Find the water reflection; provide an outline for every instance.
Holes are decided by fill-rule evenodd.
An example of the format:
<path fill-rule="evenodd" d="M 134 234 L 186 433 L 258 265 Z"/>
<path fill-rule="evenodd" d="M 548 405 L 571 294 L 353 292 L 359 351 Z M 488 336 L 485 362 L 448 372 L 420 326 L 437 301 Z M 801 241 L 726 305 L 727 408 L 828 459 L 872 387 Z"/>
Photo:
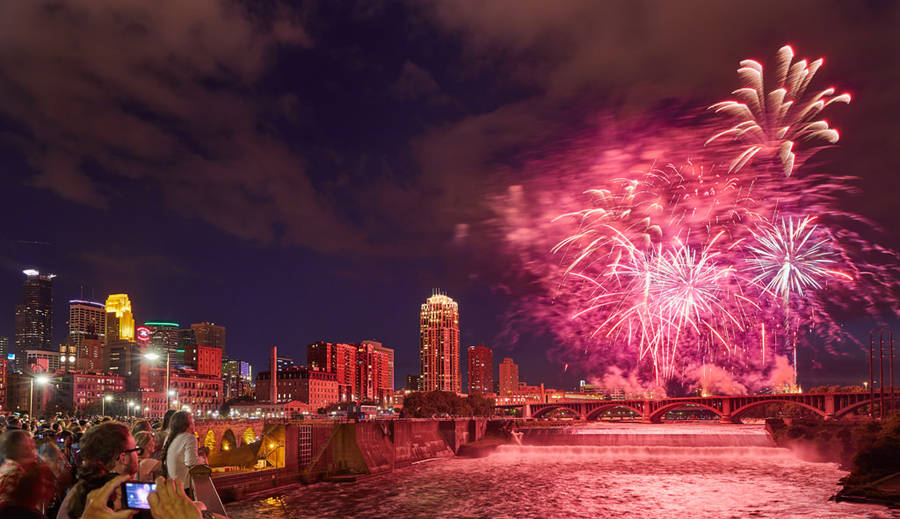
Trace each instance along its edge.
<path fill-rule="evenodd" d="M 799 461 L 790 452 L 770 447 L 666 447 L 652 446 L 507 446 L 485 459 L 451 459 L 421 464 L 389 474 L 349 484 L 326 483 L 295 487 L 286 494 L 234 503 L 228 506 L 232 518 L 345 517 L 374 518 L 388 517 L 443 518 L 602 517 L 694 518 L 701 517 L 794 517 L 807 518 L 893 517 L 884 508 L 826 501 L 844 474 L 833 464 L 816 464 Z M 712 425 L 710 432 L 722 431 Z"/>

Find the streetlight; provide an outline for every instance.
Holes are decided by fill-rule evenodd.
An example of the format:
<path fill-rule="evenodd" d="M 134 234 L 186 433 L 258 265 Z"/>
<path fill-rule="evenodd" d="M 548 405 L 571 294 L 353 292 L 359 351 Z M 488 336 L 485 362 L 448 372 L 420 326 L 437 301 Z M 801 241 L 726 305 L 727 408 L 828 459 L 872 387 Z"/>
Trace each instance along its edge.
<path fill-rule="evenodd" d="M 167 411 L 169 408 L 169 397 L 174 393 L 169 388 L 170 357 L 168 349 L 166 349 L 166 357 L 165 380 L 165 391 L 168 391 L 168 396 L 166 397 L 167 407 Z M 161 358 L 160 354 L 153 352 L 149 352 L 143 356 L 149 360 L 155 361 Z"/>
<path fill-rule="evenodd" d="M 105 403 L 107 402 L 111 402 L 114 398 L 110 395 L 106 395 L 101 399 L 102 404 L 102 408 L 101 415 L 105 417 Z"/>
<path fill-rule="evenodd" d="M 38 375 L 30 378 L 30 395 L 29 414 L 29 418 L 33 418 L 33 395 L 34 383 L 36 382 L 41 385 L 48 383 L 50 379 L 45 375 Z"/>
<path fill-rule="evenodd" d="M 128 415 L 130 416 L 132 410 L 135 404 L 133 401 L 128 401 L 127 403 L 128 411 Z"/>

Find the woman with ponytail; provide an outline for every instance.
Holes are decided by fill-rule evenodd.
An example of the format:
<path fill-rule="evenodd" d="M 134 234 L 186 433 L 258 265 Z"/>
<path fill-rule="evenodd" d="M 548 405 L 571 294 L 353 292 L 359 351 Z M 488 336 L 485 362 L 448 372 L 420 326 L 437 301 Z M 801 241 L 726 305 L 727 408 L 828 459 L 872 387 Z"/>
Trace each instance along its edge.
<path fill-rule="evenodd" d="M 178 411 L 171 417 L 165 442 L 162 451 L 162 476 L 169 478 L 176 478 L 182 481 L 185 489 L 192 488 L 189 472 L 191 467 L 200 464 L 198 453 L 198 441 L 193 433 L 194 429 L 193 419 L 190 413 L 185 411 Z"/>

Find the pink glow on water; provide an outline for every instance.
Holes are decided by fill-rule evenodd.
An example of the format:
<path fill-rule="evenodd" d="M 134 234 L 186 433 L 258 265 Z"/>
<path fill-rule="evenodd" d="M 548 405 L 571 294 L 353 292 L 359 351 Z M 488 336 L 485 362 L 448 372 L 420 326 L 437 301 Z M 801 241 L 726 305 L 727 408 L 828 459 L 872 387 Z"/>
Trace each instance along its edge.
<path fill-rule="evenodd" d="M 831 463 L 809 463 L 798 460 L 788 451 L 767 446 L 762 426 L 623 426 L 601 426 L 580 431 L 617 445 L 575 446 L 505 446 L 488 458 L 472 459 L 456 458 L 420 464 L 385 475 L 347 484 L 321 483 L 227 506 L 232 519 L 309 517 L 404 518 L 521 518 L 526 517 L 665 518 L 680 519 L 704 517 L 817 518 L 875 518 L 892 516 L 884 507 L 828 502 L 828 497 L 837 491 L 837 480 L 846 474 Z M 746 443 L 752 446 L 706 446 L 710 437 L 725 437 L 724 442 Z M 660 445 L 652 437 L 682 437 L 683 446 Z M 629 438 L 633 445 L 619 445 L 620 438 Z"/>

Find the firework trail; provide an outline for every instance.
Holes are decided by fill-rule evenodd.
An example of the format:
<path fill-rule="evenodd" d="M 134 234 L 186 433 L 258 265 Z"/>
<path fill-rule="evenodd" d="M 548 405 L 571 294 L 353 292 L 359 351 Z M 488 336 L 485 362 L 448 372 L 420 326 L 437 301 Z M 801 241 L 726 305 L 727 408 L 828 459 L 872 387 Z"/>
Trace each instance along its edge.
<path fill-rule="evenodd" d="M 775 88 L 766 94 L 764 85 L 763 68 L 759 62 L 752 60 L 741 60 L 738 74 L 746 86 L 731 93 L 738 99 L 713 104 L 710 109 L 729 116 L 737 121 L 733 126 L 710 137 L 705 145 L 728 136 L 747 145 L 730 164 L 730 171 L 738 172 L 760 153 L 774 154 L 780 160 L 784 174 L 789 177 L 794 170 L 796 157 L 793 148 L 797 140 L 810 141 L 822 140 L 833 145 L 840 139 L 837 130 L 830 128 L 827 121 L 815 118 L 829 105 L 837 102 L 850 103 L 851 97 L 846 93 L 834 96 L 835 88 L 828 88 L 806 97 L 806 91 L 814 75 L 825 61 L 821 58 L 809 63 L 804 59 L 793 64 L 794 54 L 793 49 L 786 45 L 777 52 L 774 82 Z"/>
<path fill-rule="evenodd" d="M 490 201 L 497 217 L 491 222 L 499 232 L 496 240 L 511 260 L 506 270 L 518 278 L 510 283 L 529 287 L 511 317 L 533 326 L 544 326 L 558 337 L 557 356 L 566 363 L 602 373 L 611 369 L 659 387 L 673 380 L 689 381 L 701 366 L 712 365 L 736 378 L 734 386 L 756 391 L 772 380 L 765 374 L 801 343 L 811 346 L 811 336 L 823 338 L 828 352 L 849 339 L 835 315 L 863 310 L 871 317 L 897 314 L 897 254 L 865 240 L 856 230 L 875 225 L 840 209 L 838 200 L 855 191 L 854 178 L 794 173 L 805 162 L 796 158 L 795 142 L 809 143 L 804 152 L 813 153 L 816 144 L 837 142 L 838 133 L 817 117 L 829 103 L 850 101 L 848 94 L 835 96 L 832 88 L 807 95 L 809 84 L 823 60 L 795 62 L 790 46 L 778 51 L 771 93 L 765 94 L 761 64 L 743 60 L 738 74 L 747 86 L 734 92 L 737 100 L 712 105 L 714 111 L 738 119 L 725 131 L 638 122 L 631 129 L 570 141 L 554 155 L 532 162 L 520 182 Z"/>

